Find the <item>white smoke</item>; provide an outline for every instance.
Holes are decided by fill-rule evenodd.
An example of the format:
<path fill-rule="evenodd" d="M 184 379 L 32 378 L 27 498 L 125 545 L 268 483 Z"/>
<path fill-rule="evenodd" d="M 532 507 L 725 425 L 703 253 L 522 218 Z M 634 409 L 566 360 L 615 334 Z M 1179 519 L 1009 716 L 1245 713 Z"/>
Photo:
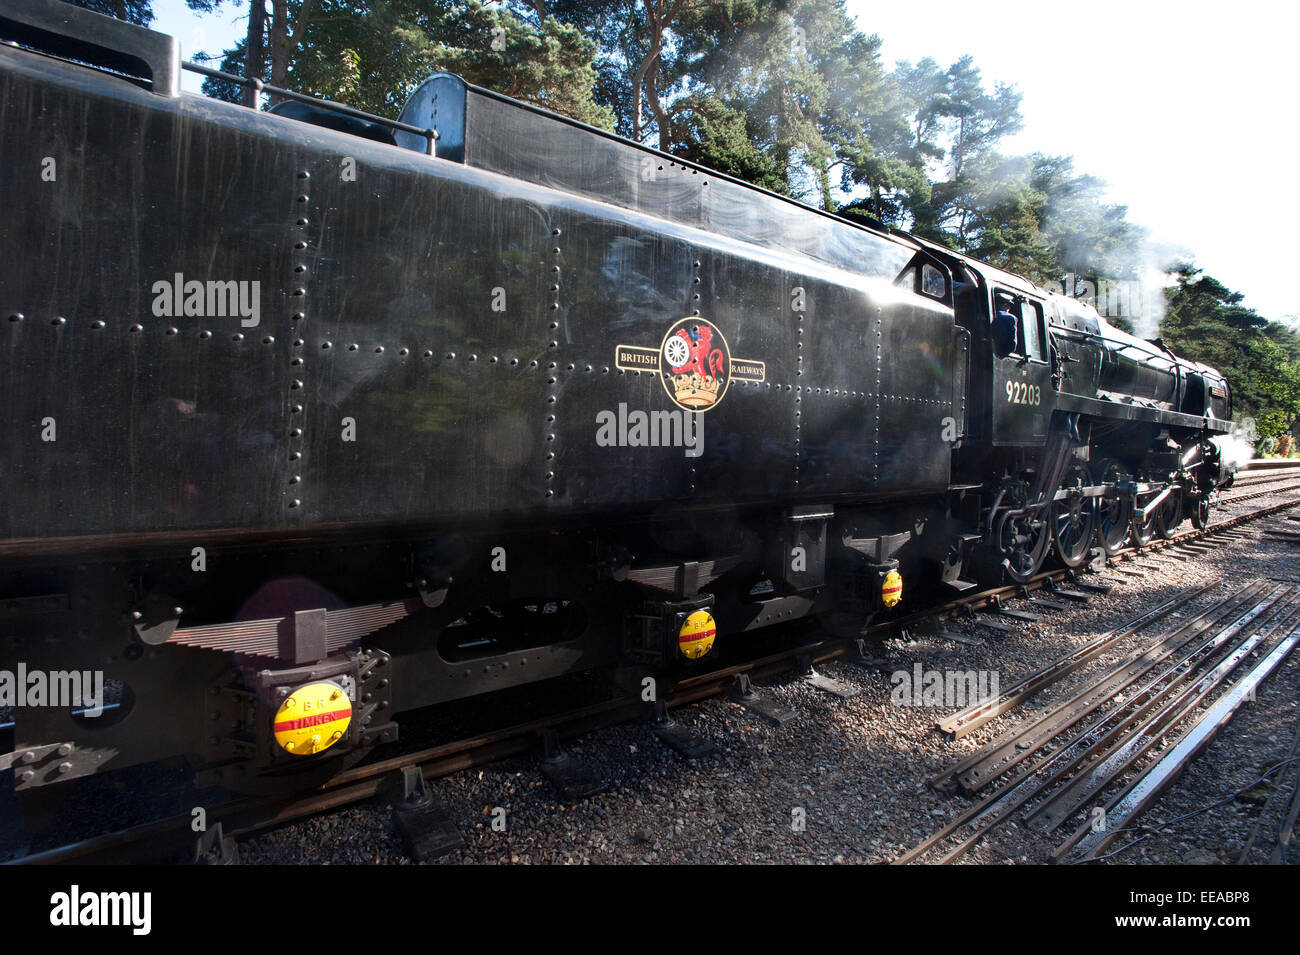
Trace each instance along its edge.
<path fill-rule="evenodd" d="M 1132 223 L 1128 236 L 1114 244 L 1098 243 L 1092 235 L 1071 231 L 1068 221 L 1057 223 L 1049 217 L 1049 231 L 1054 228 L 1062 232 L 1065 261 L 1075 263 L 1075 270 L 1068 273 L 1060 284 L 1065 295 L 1083 300 L 1108 319 L 1129 328 L 1138 338 L 1151 339 L 1159 337 L 1166 310 L 1166 291 L 1177 284 L 1176 269 L 1180 263 L 1191 260 L 1191 252 L 1179 246 L 1153 240 L 1146 229 Z"/>
<path fill-rule="evenodd" d="M 1239 421 L 1234 422 L 1232 431 L 1226 435 L 1215 436 L 1211 440 L 1219 448 L 1223 465 L 1233 471 L 1243 467 L 1255 456 L 1255 443 L 1257 439 L 1256 424 L 1252 417 L 1244 417 Z"/>
<path fill-rule="evenodd" d="M 1142 267 L 1139 280 L 1141 292 L 1140 311 L 1131 318 L 1135 336 L 1146 339 L 1153 339 L 1160 336 L 1160 327 L 1163 322 L 1166 305 L 1165 290 L 1176 284 L 1176 279 L 1165 268 L 1146 262 Z"/>
<path fill-rule="evenodd" d="M 1159 337 L 1166 310 L 1166 290 L 1176 286 L 1177 278 L 1174 270 L 1180 262 L 1187 261 L 1191 255 L 1186 249 L 1166 243 L 1155 241 L 1147 237 L 1142 243 L 1134 270 L 1138 275 L 1142 291 L 1140 312 L 1132 320 L 1137 337 L 1148 339 Z"/>

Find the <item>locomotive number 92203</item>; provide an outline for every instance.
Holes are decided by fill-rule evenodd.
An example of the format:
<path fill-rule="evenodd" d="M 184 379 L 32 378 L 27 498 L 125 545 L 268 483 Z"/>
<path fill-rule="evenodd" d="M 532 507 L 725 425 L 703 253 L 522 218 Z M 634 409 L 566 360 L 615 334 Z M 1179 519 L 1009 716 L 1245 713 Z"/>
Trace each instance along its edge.
<path fill-rule="evenodd" d="M 1007 400 L 1011 403 L 1017 403 L 1031 405 L 1039 405 L 1041 401 L 1041 388 L 1037 385 L 1021 382 L 1007 381 L 1006 386 Z"/>

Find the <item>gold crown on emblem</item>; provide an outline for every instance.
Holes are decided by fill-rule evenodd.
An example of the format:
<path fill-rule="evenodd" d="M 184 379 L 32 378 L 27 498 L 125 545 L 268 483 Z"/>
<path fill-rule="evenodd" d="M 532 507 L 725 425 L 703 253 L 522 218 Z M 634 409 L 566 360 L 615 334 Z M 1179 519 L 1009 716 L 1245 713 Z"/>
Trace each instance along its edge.
<path fill-rule="evenodd" d="M 702 376 L 697 372 L 693 372 L 689 375 L 675 375 L 673 380 L 675 397 L 680 404 L 701 406 L 714 404 L 717 400 L 722 384 L 720 379 Z"/>

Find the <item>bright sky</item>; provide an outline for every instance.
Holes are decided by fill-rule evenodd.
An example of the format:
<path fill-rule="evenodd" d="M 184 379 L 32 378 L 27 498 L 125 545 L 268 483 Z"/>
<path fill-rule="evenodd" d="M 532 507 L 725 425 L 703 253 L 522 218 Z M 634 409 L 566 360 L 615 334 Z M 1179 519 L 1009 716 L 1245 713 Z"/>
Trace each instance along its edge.
<path fill-rule="evenodd" d="M 1086 4 L 1001 0 L 983 4 L 931 0 L 924 4 L 847 0 L 862 32 L 880 35 L 885 64 L 931 56 L 945 66 L 969 52 L 990 87 L 997 80 L 1020 89 L 1025 130 L 1003 146 L 1008 153 L 1072 154 L 1077 172 L 1095 175 L 1110 183 L 1107 201 L 1129 206 L 1129 219 L 1150 229 L 1153 240 L 1191 249 L 1199 267 L 1247 297 L 1245 303 L 1270 319 L 1300 313 L 1300 297 L 1290 263 L 1294 224 L 1300 216 L 1300 190 L 1297 186 L 1296 42 L 1300 32 L 1300 6 L 1247 0 L 1231 3 L 1093 0 Z"/>
<path fill-rule="evenodd" d="M 1107 201 L 1129 206 L 1129 219 L 1152 230 L 1152 240 L 1191 249 L 1199 267 L 1247 296 L 1246 303 L 1271 319 L 1300 314 L 1300 298 L 1291 264 L 1292 227 L 1300 218 L 1296 157 L 1300 139 L 1294 102 L 1297 92 L 1295 45 L 1300 35 L 1300 5 L 1248 0 L 1228 5 L 1198 1 L 1094 0 L 1086 5 L 1007 0 L 981 4 L 935 0 L 922 4 L 876 0 L 846 0 L 862 31 L 881 35 L 885 64 L 931 56 L 945 66 L 969 52 L 990 87 L 997 80 L 1020 88 L 1025 131 L 1003 145 L 1006 151 L 1073 155 L 1077 172 L 1095 175 L 1110 183 Z M 179 37 L 186 59 L 202 49 L 215 54 L 232 45 L 246 30 L 246 3 L 203 18 L 187 9 L 183 0 L 155 0 L 153 29 Z M 201 78 L 186 73 L 186 88 L 197 92 Z"/>

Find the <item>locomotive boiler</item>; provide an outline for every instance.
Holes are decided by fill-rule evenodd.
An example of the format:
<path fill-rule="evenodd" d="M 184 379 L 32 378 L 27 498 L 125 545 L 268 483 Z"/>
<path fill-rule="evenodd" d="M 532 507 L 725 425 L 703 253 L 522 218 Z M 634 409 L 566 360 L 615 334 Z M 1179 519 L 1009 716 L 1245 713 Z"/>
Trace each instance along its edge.
<path fill-rule="evenodd" d="M 175 40 L 50 0 L 11 0 L 0 13 L 0 198 L 0 386 L 3 390 L 0 525 L 0 671 L 100 670 L 119 695 L 99 716 L 73 706 L 18 706 L 9 763 L 20 792 L 144 761 L 183 757 L 209 782 L 240 789 L 324 779 L 398 734 L 400 713 L 580 671 L 666 672 L 699 665 L 758 630 L 809 617 L 846 636 L 937 596 L 995 581 L 1029 581 L 1050 558 L 1071 566 L 1207 516 L 1211 494 L 1229 478 L 1212 438 L 1229 430 L 1230 392 L 1223 375 L 1109 326 L 1093 309 L 917 237 L 828 214 L 682 160 L 440 74 L 418 88 L 397 122 L 298 95 L 267 113 L 180 92 Z"/>

